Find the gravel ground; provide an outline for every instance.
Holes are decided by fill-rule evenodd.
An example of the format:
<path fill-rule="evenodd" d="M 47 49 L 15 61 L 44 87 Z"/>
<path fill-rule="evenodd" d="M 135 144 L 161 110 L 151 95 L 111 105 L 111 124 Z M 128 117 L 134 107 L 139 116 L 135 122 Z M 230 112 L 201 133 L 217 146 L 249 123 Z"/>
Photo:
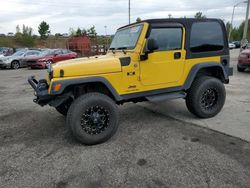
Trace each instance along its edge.
<path fill-rule="evenodd" d="M 104 144 L 93 146 L 84 146 L 75 141 L 67 132 L 65 128 L 65 118 L 49 107 L 40 107 L 33 103 L 33 91 L 27 83 L 27 77 L 32 74 L 43 78 L 45 71 L 24 69 L 17 70 L 0 70 L 0 97 L 1 101 L 0 112 L 0 187 L 52 187 L 61 188 L 70 187 L 74 188 L 79 187 L 189 187 L 250 187 L 250 143 L 189 123 L 179 120 L 173 119 L 155 111 L 132 103 L 120 106 L 120 126 L 114 137 Z"/>

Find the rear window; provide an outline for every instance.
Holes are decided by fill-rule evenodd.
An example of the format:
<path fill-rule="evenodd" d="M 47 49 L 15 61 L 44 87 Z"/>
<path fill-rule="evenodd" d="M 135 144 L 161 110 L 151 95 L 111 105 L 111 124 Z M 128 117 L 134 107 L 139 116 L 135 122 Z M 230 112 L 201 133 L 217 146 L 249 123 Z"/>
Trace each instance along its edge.
<path fill-rule="evenodd" d="M 223 49 L 224 45 L 224 40 L 222 28 L 218 22 L 199 22 L 193 24 L 191 29 L 190 48 L 191 52 L 202 52 L 215 51 L 219 51 Z"/>

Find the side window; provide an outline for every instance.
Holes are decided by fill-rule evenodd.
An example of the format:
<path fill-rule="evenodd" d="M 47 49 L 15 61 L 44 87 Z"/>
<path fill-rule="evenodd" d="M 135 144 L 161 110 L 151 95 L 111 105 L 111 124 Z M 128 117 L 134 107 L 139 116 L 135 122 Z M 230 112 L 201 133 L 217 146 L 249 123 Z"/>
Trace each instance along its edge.
<path fill-rule="evenodd" d="M 70 52 L 66 49 L 64 49 L 62 50 L 63 54 L 66 54 Z"/>
<path fill-rule="evenodd" d="M 33 55 L 33 52 L 28 52 L 27 51 L 26 56 L 30 56 Z"/>
<path fill-rule="evenodd" d="M 152 38 L 156 40 L 158 44 L 159 48 L 158 51 L 176 50 L 181 49 L 182 47 L 182 29 L 180 28 L 152 28 L 149 38 Z"/>
<path fill-rule="evenodd" d="M 54 54 L 61 55 L 62 53 L 62 51 L 60 50 L 56 50 L 54 53 Z"/>
<path fill-rule="evenodd" d="M 39 55 L 41 53 L 39 52 L 34 52 L 33 55 Z"/>
<path fill-rule="evenodd" d="M 190 48 L 191 52 L 198 52 L 217 51 L 222 50 L 224 46 L 224 39 L 222 29 L 219 23 L 215 22 L 199 22 L 193 24 L 191 29 Z"/>

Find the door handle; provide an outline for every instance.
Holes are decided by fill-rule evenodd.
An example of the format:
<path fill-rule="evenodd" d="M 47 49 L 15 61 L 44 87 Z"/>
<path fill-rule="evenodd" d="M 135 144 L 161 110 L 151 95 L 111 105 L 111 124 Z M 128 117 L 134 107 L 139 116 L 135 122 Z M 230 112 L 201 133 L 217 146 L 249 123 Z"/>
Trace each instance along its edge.
<path fill-rule="evenodd" d="M 174 59 L 180 59 L 181 57 L 181 52 L 175 52 L 174 55 Z"/>

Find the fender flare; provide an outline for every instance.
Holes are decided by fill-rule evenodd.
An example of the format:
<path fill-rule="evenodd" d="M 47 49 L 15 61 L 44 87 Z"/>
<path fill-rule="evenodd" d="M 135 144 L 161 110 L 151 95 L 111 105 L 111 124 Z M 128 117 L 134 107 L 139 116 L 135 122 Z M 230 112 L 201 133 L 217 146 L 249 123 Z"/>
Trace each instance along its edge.
<path fill-rule="evenodd" d="M 206 68 L 210 68 L 215 67 L 219 69 L 223 72 L 224 79 L 226 80 L 230 79 L 228 77 L 228 71 L 224 70 L 227 68 L 225 67 L 223 67 L 220 63 L 212 62 L 208 62 L 206 63 L 202 63 L 194 65 L 189 73 L 183 86 L 183 90 L 184 89 L 186 90 L 190 88 L 197 74 L 201 69 Z"/>
<path fill-rule="evenodd" d="M 110 92 L 114 97 L 116 101 L 121 101 L 123 99 L 117 92 L 110 83 L 109 81 L 102 77 L 91 77 L 87 78 L 82 78 L 72 79 L 56 81 L 52 83 L 52 88 L 57 84 L 59 83 L 62 84 L 61 88 L 60 90 L 56 92 L 52 90 L 51 90 L 50 94 L 53 95 L 59 95 L 63 93 L 66 87 L 67 88 L 69 86 L 84 84 L 88 83 L 92 83 L 96 82 L 104 84 L 108 89 Z"/>

